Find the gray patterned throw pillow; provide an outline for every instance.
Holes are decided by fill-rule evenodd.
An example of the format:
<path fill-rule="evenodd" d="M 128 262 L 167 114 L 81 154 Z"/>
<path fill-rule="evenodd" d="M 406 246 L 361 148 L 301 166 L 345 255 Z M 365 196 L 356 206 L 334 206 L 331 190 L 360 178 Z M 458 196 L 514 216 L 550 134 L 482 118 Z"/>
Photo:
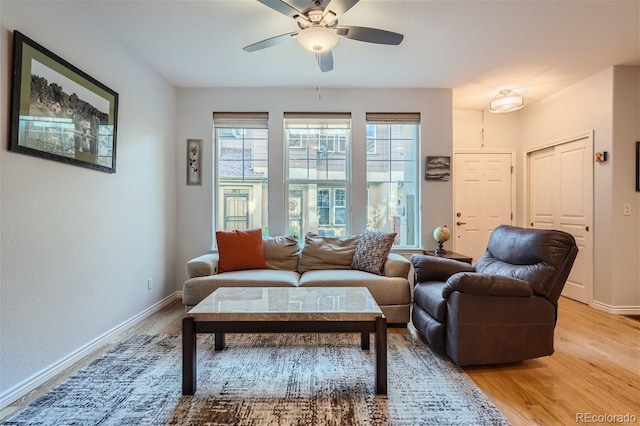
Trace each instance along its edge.
<path fill-rule="evenodd" d="M 351 266 L 351 268 L 379 275 L 383 275 L 385 262 L 396 237 L 396 233 L 386 233 L 378 231 L 370 231 L 366 230 L 361 236 L 356 249 Z"/>

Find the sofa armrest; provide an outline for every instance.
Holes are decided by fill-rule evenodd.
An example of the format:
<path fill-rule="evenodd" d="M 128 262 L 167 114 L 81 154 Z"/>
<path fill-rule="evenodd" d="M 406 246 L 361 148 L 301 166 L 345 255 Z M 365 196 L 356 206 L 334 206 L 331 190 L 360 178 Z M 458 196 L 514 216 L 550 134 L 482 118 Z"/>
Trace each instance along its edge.
<path fill-rule="evenodd" d="M 530 284 L 525 281 L 519 279 L 506 276 L 464 272 L 455 274 L 447 280 L 442 292 L 442 298 L 447 299 L 452 292 L 457 291 L 470 294 L 491 296 L 514 297 L 529 297 L 533 296 L 533 290 Z"/>
<path fill-rule="evenodd" d="M 219 255 L 215 253 L 211 253 L 200 256 L 188 261 L 187 266 L 188 277 L 191 278 L 208 276 L 216 274 L 218 269 L 218 265 Z"/>
<path fill-rule="evenodd" d="M 389 254 L 385 263 L 383 272 L 384 276 L 391 277 L 398 277 L 408 279 L 410 271 L 411 265 L 408 259 L 401 255 L 396 253 L 389 253 Z"/>
<path fill-rule="evenodd" d="M 470 264 L 452 259 L 442 258 L 436 256 L 424 255 L 413 255 L 410 260 L 414 267 L 415 279 L 415 283 L 430 281 L 445 281 L 455 274 L 461 272 L 475 272 L 474 267 Z"/>

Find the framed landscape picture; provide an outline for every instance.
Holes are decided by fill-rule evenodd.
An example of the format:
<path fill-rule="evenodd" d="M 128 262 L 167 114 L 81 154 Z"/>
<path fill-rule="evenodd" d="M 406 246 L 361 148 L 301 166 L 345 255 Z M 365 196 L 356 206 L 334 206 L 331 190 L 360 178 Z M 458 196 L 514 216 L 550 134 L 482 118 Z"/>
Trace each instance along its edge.
<path fill-rule="evenodd" d="M 19 32 L 14 30 L 10 146 L 11 151 L 113 173 L 116 169 L 116 141 L 118 94 L 82 71 Z"/>
<path fill-rule="evenodd" d="M 425 180 L 446 181 L 450 179 L 450 156 L 427 156 L 425 163 Z"/>

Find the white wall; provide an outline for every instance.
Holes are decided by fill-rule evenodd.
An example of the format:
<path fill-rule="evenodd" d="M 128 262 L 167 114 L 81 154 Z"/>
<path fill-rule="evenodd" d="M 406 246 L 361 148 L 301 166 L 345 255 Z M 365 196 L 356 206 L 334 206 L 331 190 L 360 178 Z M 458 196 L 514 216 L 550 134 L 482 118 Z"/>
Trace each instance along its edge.
<path fill-rule="evenodd" d="M 516 173 L 517 189 L 516 224 L 525 226 L 526 213 L 524 207 L 525 183 L 523 161 L 527 150 L 594 131 L 594 151 L 608 151 L 609 161 L 594 165 L 594 306 L 612 313 L 638 313 L 640 305 L 640 193 L 635 192 L 635 141 L 640 141 L 640 67 L 615 66 L 605 70 L 550 97 L 514 113 L 501 115 L 485 112 L 456 110 L 453 114 L 453 150 L 517 149 Z M 622 215 L 624 202 L 632 205 L 632 216 Z"/>
<path fill-rule="evenodd" d="M 270 196 L 278 195 L 274 202 L 280 209 L 270 208 L 270 215 L 283 213 L 285 204 L 285 194 L 281 191 L 284 171 L 282 145 L 277 142 L 283 140 L 283 112 L 352 112 L 352 137 L 354 144 L 365 143 L 365 112 L 421 112 L 421 176 L 423 176 L 423 160 L 426 155 L 452 155 L 452 107 L 451 90 L 403 89 L 320 89 L 320 98 L 315 88 L 303 89 L 255 89 L 245 88 L 241 89 L 178 89 L 178 145 L 175 152 L 178 163 L 178 182 L 177 193 L 178 215 L 178 265 L 185 265 L 189 259 L 209 251 L 212 245 L 212 160 L 212 112 L 235 111 L 269 112 L 270 163 L 269 182 L 275 186 L 270 189 Z M 431 232 L 437 224 L 448 223 L 452 216 L 452 182 L 426 182 L 421 178 L 423 209 L 423 244 L 433 246 Z M 203 186 L 185 186 L 186 166 L 185 143 L 190 138 L 204 140 L 203 155 Z M 353 218 L 352 228 L 356 232 L 362 232 L 366 225 L 366 218 Z M 354 168 L 352 179 L 365 181 L 365 168 Z M 177 272 L 179 287 L 186 278 L 186 267 L 182 266 Z M 352 194 L 353 203 L 365 204 L 366 194 Z M 272 235 L 282 234 L 286 230 L 274 228 L 275 221 L 271 221 L 270 230 Z M 363 159 L 354 158 L 354 164 L 363 164 Z"/>
<path fill-rule="evenodd" d="M 161 77 L 105 32 L 90 22 L 72 2 L 2 1 L 0 21 L 0 54 L 3 63 L 0 73 L 0 223 L 0 403 L 21 390 L 56 363 L 175 292 L 175 122 L 175 90 Z M 110 174 L 8 151 L 8 132 L 12 37 L 12 30 L 20 31 L 119 93 L 116 174 Z M 147 291 L 147 277 L 153 278 L 154 289 Z"/>
<path fill-rule="evenodd" d="M 632 68 L 623 72 L 615 66 L 597 74 L 523 110 L 521 136 L 523 152 L 532 148 L 578 136 L 594 130 L 594 151 L 608 151 L 609 161 L 594 165 L 594 305 L 610 312 L 628 313 L 627 310 L 640 310 L 640 276 L 637 265 L 640 258 L 640 242 L 638 226 L 638 195 L 635 191 L 635 147 L 633 142 L 640 137 L 637 126 L 640 109 L 638 105 L 638 67 Z M 623 216 L 623 202 L 630 202 L 635 208 L 630 216 Z M 519 206 L 523 205 L 524 188 L 520 187 L 518 201 Z M 519 223 L 523 223 L 524 211 L 519 207 Z M 523 182 L 521 173 L 518 178 Z"/>
<path fill-rule="evenodd" d="M 512 150 L 519 147 L 520 137 L 520 123 L 519 119 L 521 111 L 505 114 L 497 114 L 486 111 L 464 110 L 455 110 L 453 113 L 453 150 Z"/>
<path fill-rule="evenodd" d="M 608 151 L 610 155 L 615 155 L 612 151 L 612 99 L 613 77 L 612 67 L 560 92 L 553 96 L 529 107 L 523 116 L 522 141 L 524 151 L 540 146 L 575 137 L 594 131 L 594 151 Z M 594 193 L 593 238 L 594 248 L 593 303 L 611 301 L 612 295 L 612 257 L 614 240 L 609 237 L 613 233 L 612 202 L 612 161 L 598 164 L 594 168 Z M 524 205 L 524 188 L 519 192 L 518 205 Z M 526 213 L 521 208 L 519 218 L 522 224 Z"/>
<path fill-rule="evenodd" d="M 613 70 L 613 114 L 612 155 L 611 160 L 613 176 L 613 207 L 614 227 L 613 240 L 622 244 L 616 244 L 614 263 L 612 270 L 612 280 L 613 285 L 611 301 L 611 305 L 618 307 L 633 306 L 638 308 L 636 312 L 640 312 L 640 275 L 634 266 L 640 263 L 640 239 L 629 238 L 640 234 L 640 194 L 635 189 L 636 166 L 635 157 L 635 142 L 640 140 L 640 67 L 624 66 L 616 66 Z M 632 207 L 632 216 L 623 216 L 623 205 L 629 203 Z"/>

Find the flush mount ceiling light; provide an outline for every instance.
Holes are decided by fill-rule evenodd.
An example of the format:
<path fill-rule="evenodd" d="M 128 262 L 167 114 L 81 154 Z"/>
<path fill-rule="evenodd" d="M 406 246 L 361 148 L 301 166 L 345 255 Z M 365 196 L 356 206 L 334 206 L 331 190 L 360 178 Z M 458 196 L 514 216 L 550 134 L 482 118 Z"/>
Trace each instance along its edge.
<path fill-rule="evenodd" d="M 300 31 L 297 36 L 297 41 L 301 46 L 310 51 L 316 53 L 321 53 L 329 51 L 338 44 L 339 38 L 335 31 L 333 31 L 325 27 L 315 26 L 311 26 Z"/>
<path fill-rule="evenodd" d="M 491 100 L 490 104 L 490 112 L 497 113 L 506 113 L 514 111 L 521 109 L 524 105 L 524 98 L 516 92 L 509 90 L 503 90 L 495 97 Z"/>

